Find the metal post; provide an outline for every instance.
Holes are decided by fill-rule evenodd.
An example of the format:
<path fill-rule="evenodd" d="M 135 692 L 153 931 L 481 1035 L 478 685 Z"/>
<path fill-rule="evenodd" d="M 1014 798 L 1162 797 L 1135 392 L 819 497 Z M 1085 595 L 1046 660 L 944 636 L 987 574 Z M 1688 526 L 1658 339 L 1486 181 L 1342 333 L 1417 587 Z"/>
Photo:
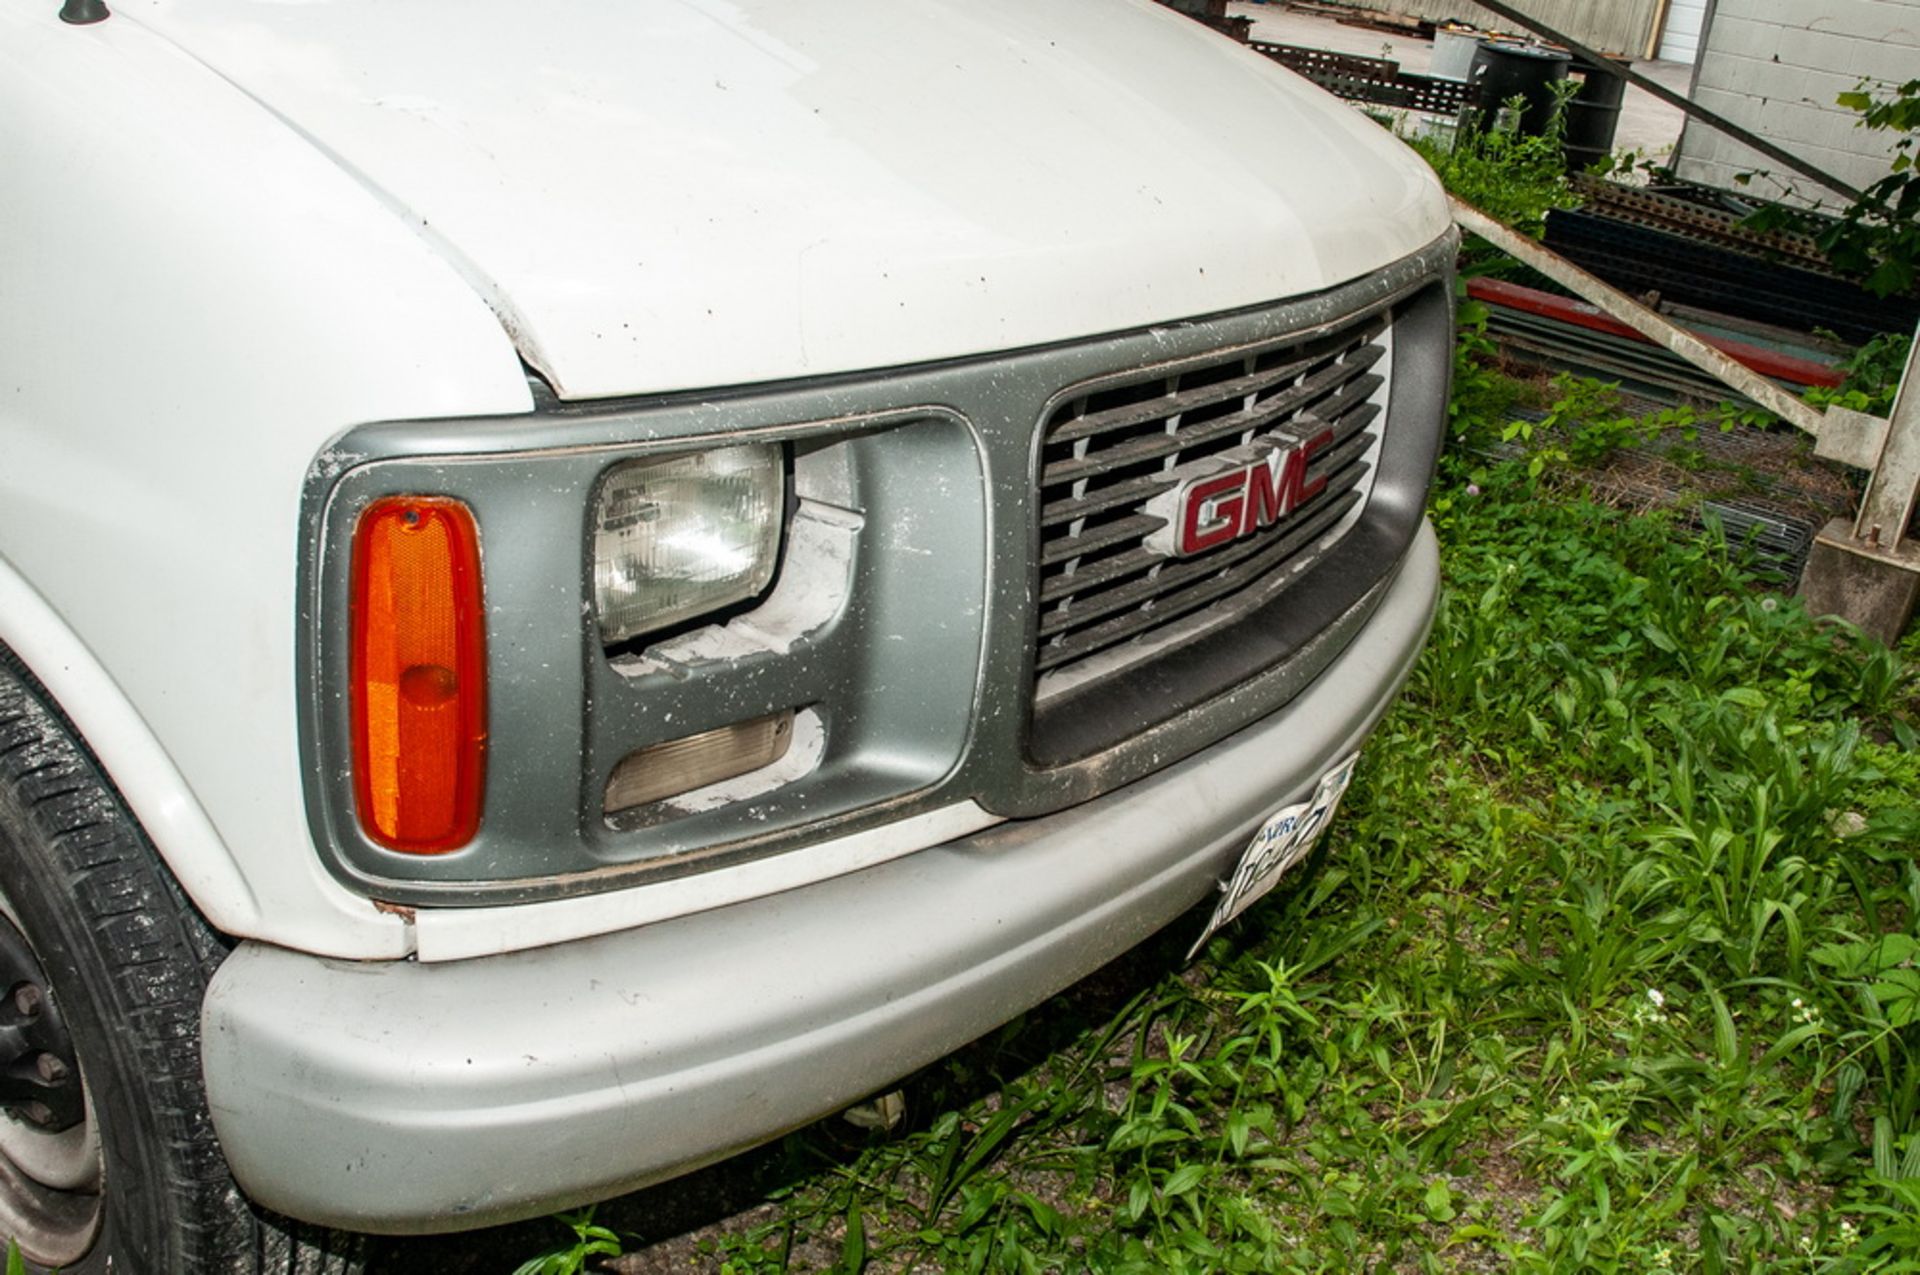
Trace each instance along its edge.
<path fill-rule="evenodd" d="M 1910 350 L 1884 440 L 1871 475 L 1854 528 L 1855 540 L 1899 554 L 1920 493 L 1920 380 L 1914 373 L 1920 362 L 1920 332 Z"/>
<path fill-rule="evenodd" d="M 1801 578 L 1800 593 L 1810 613 L 1840 616 L 1889 645 L 1900 639 L 1920 600 L 1920 552 L 1907 534 L 1920 488 L 1920 336 L 1916 334 L 1891 415 L 1873 457 L 1870 479 L 1855 520 L 1834 519 L 1818 535 Z"/>

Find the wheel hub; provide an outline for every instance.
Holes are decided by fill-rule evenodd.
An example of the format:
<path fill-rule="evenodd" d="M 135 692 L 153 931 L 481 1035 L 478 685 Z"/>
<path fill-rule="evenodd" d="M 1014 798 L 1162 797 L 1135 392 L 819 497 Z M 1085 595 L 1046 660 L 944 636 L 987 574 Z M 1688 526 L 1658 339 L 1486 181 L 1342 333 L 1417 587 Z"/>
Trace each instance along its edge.
<path fill-rule="evenodd" d="M 0 986 L 6 989 L 0 1008 L 0 1110 L 35 1129 L 48 1133 L 61 1133 L 81 1123 L 86 1117 L 85 1095 L 76 1064 L 73 1043 L 59 1011 L 47 993 L 47 978 L 24 936 L 8 917 L 0 914 Z"/>
<path fill-rule="evenodd" d="M 13 1238 L 30 1258 L 55 1268 L 76 1263 L 90 1249 L 102 1221 L 103 1168 L 97 1125 L 75 1047 L 44 970 L 6 901 L 0 898 L 0 1235 Z"/>

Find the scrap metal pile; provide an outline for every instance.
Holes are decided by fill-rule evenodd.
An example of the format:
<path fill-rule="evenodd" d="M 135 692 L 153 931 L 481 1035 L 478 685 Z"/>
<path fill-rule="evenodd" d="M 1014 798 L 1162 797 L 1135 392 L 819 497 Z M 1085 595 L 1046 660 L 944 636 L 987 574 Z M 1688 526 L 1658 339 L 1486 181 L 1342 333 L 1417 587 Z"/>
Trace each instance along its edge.
<path fill-rule="evenodd" d="M 1576 210 L 1555 210 L 1547 216 L 1546 244 L 1562 255 L 1630 293 L 1655 292 L 1664 300 L 1715 310 L 1739 319 L 1808 332 L 1821 328 L 1851 342 L 1864 342 L 1883 332 L 1910 332 L 1920 320 L 1920 299 L 1911 295 L 1879 298 L 1835 271 L 1809 235 L 1753 229 L 1747 222 L 1756 205 L 1732 194 L 1672 180 L 1644 189 L 1584 176 L 1573 179 L 1583 205 Z"/>

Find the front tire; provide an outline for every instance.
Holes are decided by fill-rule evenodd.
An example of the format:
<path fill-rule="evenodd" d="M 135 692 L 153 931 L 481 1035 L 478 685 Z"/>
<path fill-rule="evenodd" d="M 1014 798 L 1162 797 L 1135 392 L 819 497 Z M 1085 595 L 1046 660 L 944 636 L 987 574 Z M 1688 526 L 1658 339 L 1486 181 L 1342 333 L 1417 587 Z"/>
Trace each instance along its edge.
<path fill-rule="evenodd" d="M 91 757 L 28 676 L 0 649 L 0 981 L 0 1148 L 0 1244 L 14 1238 L 34 1269 L 57 1267 L 64 1272 L 346 1274 L 360 1268 L 354 1239 L 323 1232 L 311 1235 L 253 1208 L 229 1176 L 208 1113 L 200 1066 L 200 1009 L 208 979 L 226 949 L 183 896 Z"/>

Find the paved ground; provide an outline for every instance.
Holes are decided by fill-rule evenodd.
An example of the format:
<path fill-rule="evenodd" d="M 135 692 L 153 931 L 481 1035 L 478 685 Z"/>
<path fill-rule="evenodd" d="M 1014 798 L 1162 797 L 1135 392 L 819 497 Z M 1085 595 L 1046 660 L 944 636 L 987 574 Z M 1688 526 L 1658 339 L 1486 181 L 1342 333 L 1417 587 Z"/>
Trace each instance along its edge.
<path fill-rule="evenodd" d="M 1319 15 L 1286 10 L 1278 4 L 1236 2 L 1229 5 L 1231 14 L 1253 18 L 1255 39 L 1358 55 L 1389 58 L 1399 61 L 1406 72 L 1426 73 L 1433 48 L 1429 41 L 1372 28 L 1350 25 Z M 1633 150 L 1648 158 L 1664 159 L 1671 153 L 1680 135 L 1684 113 L 1638 88 L 1628 86 L 1615 148 Z M 1637 71 L 1682 94 L 1689 91 L 1693 67 L 1677 62 L 1644 61 L 1633 64 Z"/>

